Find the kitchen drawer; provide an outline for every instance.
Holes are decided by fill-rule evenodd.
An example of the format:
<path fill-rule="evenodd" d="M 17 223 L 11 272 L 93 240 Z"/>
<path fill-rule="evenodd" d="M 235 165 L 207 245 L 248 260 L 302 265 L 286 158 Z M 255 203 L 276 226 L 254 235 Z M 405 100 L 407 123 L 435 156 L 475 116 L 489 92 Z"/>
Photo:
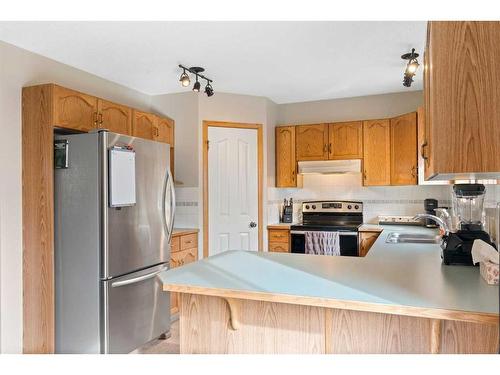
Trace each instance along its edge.
<path fill-rule="evenodd" d="M 275 243 L 277 242 L 270 242 L 269 245 L 269 251 L 272 252 L 289 252 L 289 245 L 281 242 Z"/>
<path fill-rule="evenodd" d="M 171 242 L 171 250 L 172 254 L 174 252 L 180 251 L 181 247 L 180 242 L 180 236 L 173 236 Z"/>
<path fill-rule="evenodd" d="M 197 257 L 197 248 L 191 248 L 193 249 L 182 250 L 172 254 L 171 257 L 171 261 L 170 268 L 174 268 L 179 267 L 192 262 L 196 261 Z"/>
<path fill-rule="evenodd" d="M 180 237 L 180 246 L 181 250 L 183 250 L 193 248 L 197 248 L 198 245 L 197 240 L 197 236 L 199 236 L 195 233 L 187 235 L 184 235 Z"/>
<path fill-rule="evenodd" d="M 268 242 L 274 242 L 289 243 L 289 231 L 287 230 L 269 230 L 268 234 L 269 234 Z"/>

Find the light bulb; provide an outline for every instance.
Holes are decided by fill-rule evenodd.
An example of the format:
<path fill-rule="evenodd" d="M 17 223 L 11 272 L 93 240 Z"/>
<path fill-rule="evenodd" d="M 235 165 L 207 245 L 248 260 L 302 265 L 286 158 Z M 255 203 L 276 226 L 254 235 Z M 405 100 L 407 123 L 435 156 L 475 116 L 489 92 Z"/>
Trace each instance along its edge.
<path fill-rule="evenodd" d="M 179 80 L 181 83 L 183 87 L 185 87 L 189 86 L 190 83 L 190 79 L 187 73 L 185 72 L 183 72 Z"/>

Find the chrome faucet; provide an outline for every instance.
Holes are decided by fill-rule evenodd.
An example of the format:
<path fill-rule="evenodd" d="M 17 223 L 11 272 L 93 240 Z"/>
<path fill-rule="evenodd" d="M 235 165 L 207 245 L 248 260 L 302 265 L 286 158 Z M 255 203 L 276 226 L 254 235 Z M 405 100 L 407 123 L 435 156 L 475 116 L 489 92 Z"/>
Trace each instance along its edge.
<path fill-rule="evenodd" d="M 428 219 L 430 219 L 436 222 L 444 232 L 447 235 L 450 231 L 450 229 L 447 223 L 442 219 L 434 215 L 428 214 L 422 213 L 424 214 L 418 214 L 413 217 L 413 220 Z"/>

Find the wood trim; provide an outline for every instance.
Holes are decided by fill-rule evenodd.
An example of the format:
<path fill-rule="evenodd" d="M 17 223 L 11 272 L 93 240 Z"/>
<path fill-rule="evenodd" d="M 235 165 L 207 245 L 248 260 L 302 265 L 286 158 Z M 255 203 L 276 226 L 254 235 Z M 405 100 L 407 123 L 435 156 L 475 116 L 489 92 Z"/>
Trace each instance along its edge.
<path fill-rule="evenodd" d="M 54 256 L 53 173 L 53 85 L 41 85 L 22 89 L 22 204 L 23 245 L 23 353 L 53 353 L 55 349 L 55 296 L 54 273 Z"/>
<path fill-rule="evenodd" d="M 258 157 L 258 245 L 259 251 L 263 251 L 263 133 L 262 124 L 247 123 L 227 122 L 203 120 L 202 133 L 202 145 L 203 167 L 203 257 L 209 257 L 209 235 L 208 231 L 209 217 L 208 180 L 208 127 L 240 128 L 241 129 L 257 129 Z"/>
<path fill-rule="evenodd" d="M 382 313 L 427 318 L 460 321 L 466 322 L 499 325 L 499 313 L 487 313 L 420 307 L 389 304 L 374 303 L 358 301 L 333 299 L 305 296 L 263 292 L 201 287 L 188 285 L 164 284 L 162 290 L 181 293 L 194 294 L 225 298 L 233 298 L 269 302 L 276 302 L 290 304 L 351 310 Z"/>
<path fill-rule="evenodd" d="M 438 319 L 432 319 L 431 322 L 431 335 L 430 350 L 431 354 L 439 354 L 441 350 L 441 346 L 442 326 L 442 321 Z"/>

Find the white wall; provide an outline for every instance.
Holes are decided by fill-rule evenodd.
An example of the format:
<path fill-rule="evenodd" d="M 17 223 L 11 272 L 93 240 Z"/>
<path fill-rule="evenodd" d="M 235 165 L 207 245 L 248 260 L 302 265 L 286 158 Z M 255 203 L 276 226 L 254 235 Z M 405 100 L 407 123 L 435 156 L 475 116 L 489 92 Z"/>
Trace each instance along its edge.
<path fill-rule="evenodd" d="M 375 119 L 391 117 L 413 111 L 423 104 L 423 91 L 413 91 L 402 93 L 395 93 L 358 97 L 285 104 L 278 105 L 278 124 L 292 124 L 357 120 Z"/>
<path fill-rule="evenodd" d="M 53 82 L 88 93 L 149 111 L 151 100 L 149 96 L 105 80 L 82 71 L 4 43 L 0 41 L 0 205 L 0 353 L 19 353 L 22 349 L 22 234 L 21 149 L 21 90 L 23 86 Z"/>

